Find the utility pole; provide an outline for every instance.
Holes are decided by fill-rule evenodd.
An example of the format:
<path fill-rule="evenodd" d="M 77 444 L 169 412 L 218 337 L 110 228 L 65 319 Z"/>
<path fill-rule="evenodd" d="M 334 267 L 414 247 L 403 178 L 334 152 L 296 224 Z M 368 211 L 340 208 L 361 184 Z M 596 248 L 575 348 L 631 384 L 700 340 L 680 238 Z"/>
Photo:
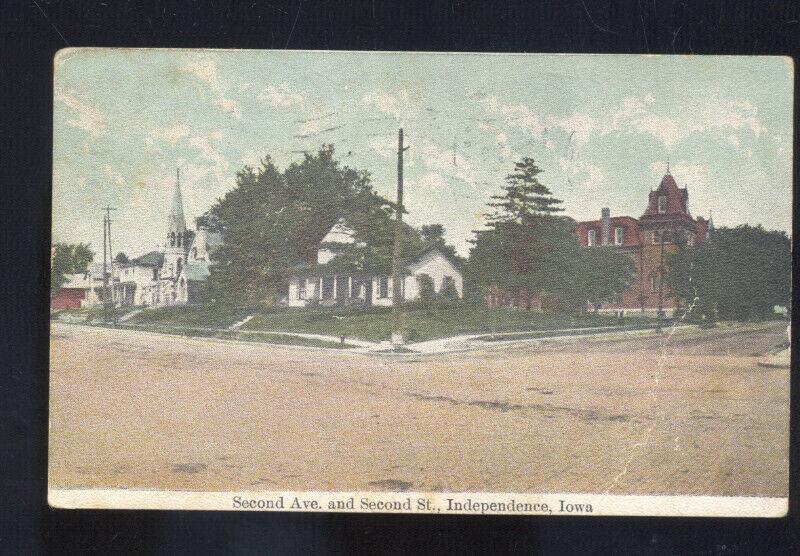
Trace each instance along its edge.
<path fill-rule="evenodd" d="M 395 236 L 393 258 L 392 280 L 393 284 L 392 325 L 392 334 L 391 339 L 394 349 L 398 349 L 404 344 L 403 331 L 403 316 L 401 310 L 403 298 L 403 291 L 402 284 L 403 280 L 402 255 L 402 235 L 403 231 L 402 224 L 403 202 L 403 154 L 409 147 L 403 147 L 403 129 L 400 127 L 398 137 L 398 169 L 397 202 L 395 225 Z"/>
<path fill-rule="evenodd" d="M 103 242 L 104 249 L 103 258 L 103 304 L 105 320 L 108 321 L 108 312 L 109 306 L 113 306 L 114 299 L 113 290 L 114 286 L 113 281 L 113 259 L 111 241 L 111 220 L 110 215 L 112 210 L 117 210 L 115 208 L 108 206 L 102 209 L 105 213 L 103 221 L 103 231 L 104 235 Z M 109 293 L 109 262 L 111 273 L 111 290 Z M 114 325 L 117 321 L 114 317 Z"/>
<path fill-rule="evenodd" d="M 660 332 L 663 318 L 663 284 L 664 262 L 664 240 L 663 236 L 664 232 L 662 229 L 661 233 L 660 250 L 659 277 L 658 302 L 657 328 Z"/>

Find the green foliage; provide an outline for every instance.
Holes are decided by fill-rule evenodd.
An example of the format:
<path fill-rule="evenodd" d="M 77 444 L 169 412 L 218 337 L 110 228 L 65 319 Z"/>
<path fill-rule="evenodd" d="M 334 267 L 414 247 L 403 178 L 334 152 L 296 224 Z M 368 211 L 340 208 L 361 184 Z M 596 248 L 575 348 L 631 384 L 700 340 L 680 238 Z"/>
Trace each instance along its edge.
<path fill-rule="evenodd" d="M 636 272 L 634 259 L 629 254 L 612 247 L 592 247 L 581 250 L 578 260 L 579 266 L 574 278 L 575 284 L 575 292 L 581 299 L 596 305 L 617 301 L 633 282 Z"/>
<path fill-rule="evenodd" d="M 495 285 L 505 289 L 539 292 L 557 297 L 564 309 L 580 309 L 588 301 L 606 301 L 622 293 L 632 282 L 635 270 L 633 260 L 614 249 L 582 249 L 576 231 L 576 223 L 573 219 L 559 215 L 561 200 L 555 199 L 549 189 L 540 183 L 538 176 L 542 171 L 527 157 L 515 165 L 516 172 L 507 177 L 503 195 L 492 196 L 498 201 L 488 204 L 497 209 L 488 219 L 489 230 L 476 232 L 465 276 L 472 297 L 477 297 L 475 291 L 485 294 L 490 286 Z"/>
<path fill-rule="evenodd" d="M 556 330 L 600 326 L 613 326 L 619 323 L 612 316 L 590 313 L 545 313 L 502 308 L 490 309 L 484 305 L 475 306 L 459 303 L 445 306 L 435 303 L 433 307 L 416 304 L 405 304 L 404 317 L 406 337 L 416 341 L 470 334 L 522 331 Z M 251 320 L 241 330 L 255 330 L 309 333 L 375 341 L 389 340 L 391 336 L 392 324 L 390 308 L 374 307 L 367 309 L 355 309 L 325 308 L 294 310 L 271 310 L 263 309 Z M 649 323 L 649 319 L 641 319 L 641 323 Z"/>
<path fill-rule="evenodd" d="M 114 262 L 120 264 L 127 264 L 129 263 L 129 259 L 127 255 L 123 252 L 119 252 L 114 258 Z"/>
<path fill-rule="evenodd" d="M 68 280 L 66 276 L 68 274 L 87 272 L 88 266 L 92 261 L 94 257 L 94 253 L 91 249 L 89 244 L 80 243 L 76 244 L 57 243 L 53 245 L 51 264 L 51 296 L 56 295 L 63 285 Z"/>
<path fill-rule="evenodd" d="M 459 300 L 458 290 L 456 286 L 455 281 L 452 276 L 445 276 L 439 294 L 442 299 L 449 302 L 455 302 Z"/>
<path fill-rule="evenodd" d="M 771 317 L 774 305 L 788 306 L 790 299 L 791 273 L 791 241 L 785 232 L 764 230 L 761 226 L 740 225 L 734 228 L 717 228 L 705 242 L 691 246 L 680 244 L 677 252 L 669 255 L 666 260 L 667 270 L 666 279 L 673 293 L 687 312 L 687 317 L 696 320 L 755 320 Z"/>
<path fill-rule="evenodd" d="M 435 286 L 432 278 L 427 274 L 418 274 L 416 278 L 418 285 L 418 293 L 420 302 L 429 305 L 433 302 L 436 297 Z"/>
<path fill-rule="evenodd" d="M 294 163 L 281 173 L 267 156 L 259 169 L 245 168 L 237 174 L 237 186 L 209 210 L 208 219 L 222 230 L 224 243 L 215 254 L 215 261 L 209 281 L 210 297 L 218 301 L 229 300 L 241 304 L 272 303 L 285 292 L 288 277 L 294 265 L 314 262 L 320 242 L 338 219 L 344 217 L 355 232 L 356 243 L 334 246 L 342 255 L 340 264 L 369 271 L 389 272 L 394 236 L 394 225 L 391 219 L 395 206 L 372 190 L 368 173 L 341 166 L 334 158 L 334 148 L 325 144 L 315 155 L 307 154 L 302 161 Z M 408 226 L 404 226 L 404 251 L 418 249 L 421 241 L 417 232 Z"/>
<path fill-rule="evenodd" d="M 520 162 L 515 163 L 515 171 L 506 177 L 506 185 L 502 186 L 503 194 L 491 196 L 498 201 L 488 205 L 496 209 L 495 214 L 489 215 L 490 225 L 501 222 L 515 222 L 524 224 L 537 216 L 553 214 L 565 210 L 558 206 L 563 200 L 554 198 L 550 190 L 539 181 L 538 176 L 542 171 L 530 157 L 523 157 Z"/>

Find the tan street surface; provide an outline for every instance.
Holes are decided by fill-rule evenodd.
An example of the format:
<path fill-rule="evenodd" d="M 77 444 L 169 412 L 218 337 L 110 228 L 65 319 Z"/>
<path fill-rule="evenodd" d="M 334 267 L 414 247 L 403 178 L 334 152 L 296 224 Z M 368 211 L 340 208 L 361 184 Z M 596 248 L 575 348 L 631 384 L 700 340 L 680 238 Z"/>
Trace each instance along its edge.
<path fill-rule="evenodd" d="M 785 338 L 785 324 L 777 323 L 633 336 L 617 339 L 579 339 L 536 346 L 495 347 L 466 354 L 395 358 L 255 344 L 239 344 L 53 323 L 51 363 L 50 484 L 51 488 L 113 487 L 200 490 L 373 490 L 539 492 L 785 496 L 788 491 L 789 370 L 757 367 L 758 357 Z"/>

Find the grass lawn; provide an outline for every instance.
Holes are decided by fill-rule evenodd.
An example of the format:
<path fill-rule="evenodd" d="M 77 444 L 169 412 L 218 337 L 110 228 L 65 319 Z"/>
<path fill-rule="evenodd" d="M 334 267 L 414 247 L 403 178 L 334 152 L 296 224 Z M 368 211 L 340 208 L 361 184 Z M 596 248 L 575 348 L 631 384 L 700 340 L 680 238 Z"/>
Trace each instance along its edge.
<path fill-rule="evenodd" d="M 183 328 L 166 325 L 160 326 L 152 324 L 148 325 L 127 325 L 123 328 L 143 331 L 156 332 L 189 337 L 197 337 L 226 339 L 242 341 L 314 347 L 320 347 L 344 349 L 355 347 L 351 344 L 342 344 L 338 342 L 321 340 L 314 338 L 307 338 L 277 333 L 256 332 L 244 333 L 234 331 L 210 330 L 187 327 Z"/>
<path fill-rule="evenodd" d="M 110 308 L 106 311 L 103 307 L 87 307 L 76 309 L 65 309 L 57 311 L 55 315 L 62 315 L 76 319 L 84 320 L 88 322 L 97 319 L 102 319 L 107 316 L 109 319 L 118 318 L 132 311 L 131 307 L 116 307 Z"/>
<path fill-rule="evenodd" d="M 175 306 L 170 307 L 150 308 L 144 310 L 133 317 L 129 322 L 144 325 L 153 324 L 182 326 L 192 326 L 210 328 L 226 328 L 253 313 L 251 310 L 220 305 L 209 304 L 205 305 Z"/>
<path fill-rule="evenodd" d="M 619 325 L 617 319 L 612 316 L 589 314 L 553 313 L 504 308 L 492 309 L 485 306 L 458 305 L 451 307 L 426 308 L 410 307 L 405 308 L 405 332 L 407 341 L 412 342 L 464 334 L 522 331 L 542 331 L 560 329 Z M 261 311 L 242 328 L 249 330 L 262 330 L 313 333 L 374 341 L 389 340 L 391 333 L 391 311 L 387 308 L 371 308 L 363 310 L 341 309 L 318 309 Z M 627 325 L 634 319 L 627 319 Z"/>
<path fill-rule="evenodd" d="M 132 327 L 195 336 L 208 336 L 255 341 L 326 347 L 342 347 L 340 343 L 282 335 L 279 332 L 289 332 L 317 334 L 378 342 L 391 339 L 391 309 L 382 307 L 362 308 L 251 309 L 215 305 L 181 306 L 145 309 L 131 318 L 126 324 Z M 409 305 L 404 308 L 405 335 L 407 341 L 414 342 L 466 334 L 488 334 L 508 332 L 529 332 L 534 337 L 548 330 L 620 325 L 617 319 L 609 315 L 542 312 L 508 308 L 492 309 L 486 306 L 460 304 L 452 306 L 424 307 Z M 242 327 L 243 333 L 199 329 L 224 329 L 249 315 L 256 316 Z M 70 310 L 70 314 L 86 315 L 88 319 L 99 317 L 101 309 Z M 641 325 L 652 321 L 639 317 L 626 318 L 625 326 Z M 116 308 L 117 317 L 129 312 L 130 308 Z"/>

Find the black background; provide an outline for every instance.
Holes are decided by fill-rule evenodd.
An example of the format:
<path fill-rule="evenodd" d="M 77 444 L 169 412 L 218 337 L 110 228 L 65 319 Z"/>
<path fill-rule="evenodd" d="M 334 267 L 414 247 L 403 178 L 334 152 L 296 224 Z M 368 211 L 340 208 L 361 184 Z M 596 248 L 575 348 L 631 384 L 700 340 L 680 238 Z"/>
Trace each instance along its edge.
<path fill-rule="evenodd" d="M 0 4 L 0 113 L 3 119 L 0 159 L 3 231 L 0 240 L 0 346 L 0 431 L 0 553 L 145 552 L 315 553 L 364 551 L 392 553 L 453 551 L 467 553 L 524 552 L 702 554 L 798 553 L 797 452 L 797 404 L 793 402 L 791 507 L 789 519 L 609 518 L 563 518 L 333 514 L 118 511 L 57 511 L 46 506 L 48 288 L 52 127 L 52 56 L 64 46 L 115 46 L 393 50 L 719 54 L 797 54 L 800 41 L 800 8 L 793 2 L 565 0 L 561 2 L 299 2 L 171 2 L 7 0 Z M 797 401 L 797 377 L 793 375 L 792 400 Z"/>

